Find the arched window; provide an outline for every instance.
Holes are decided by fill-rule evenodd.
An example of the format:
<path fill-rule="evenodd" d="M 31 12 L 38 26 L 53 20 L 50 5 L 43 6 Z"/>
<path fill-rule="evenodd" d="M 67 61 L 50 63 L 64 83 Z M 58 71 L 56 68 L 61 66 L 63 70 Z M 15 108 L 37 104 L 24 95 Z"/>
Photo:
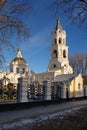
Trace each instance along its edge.
<path fill-rule="evenodd" d="M 81 87 L 80 82 L 78 85 L 78 89 L 82 88 Z"/>
<path fill-rule="evenodd" d="M 16 71 L 16 73 L 19 73 L 19 68 L 17 66 Z"/>
<path fill-rule="evenodd" d="M 55 37 L 54 42 L 56 45 L 57 43 L 57 39 Z"/>
<path fill-rule="evenodd" d="M 65 63 L 64 67 L 68 66 L 66 65 Z"/>
<path fill-rule="evenodd" d="M 57 55 L 57 50 L 54 50 L 53 53 L 53 58 L 57 58 L 58 56 L 57 57 L 58 53 Z"/>
<path fill-rule="evenodd" d="M 56 68 L 56 64 L 54 64 L 53 67 Z"/>
<path fill-rule="evenodd" d="M 62 39 L 60 37 L 59 39 L 59 44 L 63 43 L 62 42 Z"/>
<path fill-rule="evenodd" d="M 63 50 L 63 58 L 66 58 L 66 50 Z"/>
<path fill-rule="evenodd" d="M 25 68 L 23 68 L 23 75 L 25 72 Z"/>

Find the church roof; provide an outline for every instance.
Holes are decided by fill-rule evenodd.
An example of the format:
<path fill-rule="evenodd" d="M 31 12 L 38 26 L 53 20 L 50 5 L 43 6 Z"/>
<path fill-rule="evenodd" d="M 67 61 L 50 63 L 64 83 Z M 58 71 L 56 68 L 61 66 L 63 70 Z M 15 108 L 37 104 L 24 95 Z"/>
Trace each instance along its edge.
<path fill-rule="evenodd" d="M 58 75 L 55 77 L 55 81 L 62 82 L 68 81 L 73 79 L 75 76 L 75 74 L 64 74 L 62 75 Z"/>
<path fill-rule="evenodd" d="M 12 62 L 17 62 L 22 63 L 26 63 L 26 60 L 23 58 L 21 58 L 17 57 L 13 59 Z"/>

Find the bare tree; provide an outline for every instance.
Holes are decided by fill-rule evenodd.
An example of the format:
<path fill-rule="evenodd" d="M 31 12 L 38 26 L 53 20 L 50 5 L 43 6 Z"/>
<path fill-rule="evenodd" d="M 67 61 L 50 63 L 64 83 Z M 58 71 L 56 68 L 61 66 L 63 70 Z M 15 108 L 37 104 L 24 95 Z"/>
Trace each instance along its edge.
<path fill-rule="evenodd" d="M 75 54 L 71 56 L 69 56 L 69 60 L 70 64 L 71 65 L 73 69 L 75 74 L 77 74 L 81 73 L 83 75 L 87 74 L 87 53 L 78 53 L 80 54 Z"/>
<path fill-rule="evenodd" d="M 66 14 L 70 20 L 81 25 L 86 27 L 87 29 L 87 17 L 86 19 L 87 15 L 87 0 L 51 0 L 53 1 L 49 0 L 51 1 L 51 3 L 50 7 L 53 8 L 54 11 L 59 15 L 61 13 L 65 15 Z"/>
<path fill-rule="evenodd" d="M 87 75 L 83 75 L 83 81 L 84 87 L 86 85 L 87 87 Z"/>
<path fill-rule="evenodd" d="M 0 0 L 0 65 L 4 59 L 4 57 L 3 52 L 4 48 L 9 48 L 14 47 L 14 45 L 11 41 L 11 37 L 14 37 L 14 34 L 16 38 L 20 38 L 20 37 L 25 39 L 26 38 L 29 36 L 29 29 L 26 25 L 22 18 L 23 18 L 23 15 L 28 12 L 32 9 L 28 1 L 26 4 L 24 0 Z"/>
<path fill-rule="evenodd" d="M 2 9 L 6 1 L 7 0 L 0 0 L 0 11 Z"/>

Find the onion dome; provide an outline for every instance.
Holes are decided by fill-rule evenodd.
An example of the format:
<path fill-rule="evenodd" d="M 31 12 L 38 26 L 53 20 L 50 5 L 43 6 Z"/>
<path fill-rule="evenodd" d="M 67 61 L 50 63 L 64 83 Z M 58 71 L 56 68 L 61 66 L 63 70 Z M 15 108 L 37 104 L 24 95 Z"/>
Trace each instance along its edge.
<path fill-rule="evenodd" d="M 17 51 L 18 51 L 16 58 L 14 58 L 11 62 L 10 66 L 10 70 L 11 72 L 23 74 L 27 72 L 28 70 L 28 65 L 25 59 L 22 57 L 21 50 L 19 47 Z"/>
<path fill-rule="evenodd" d="M 19 47 L 17 51 L 18 51 L 17 57 L 16 55 L 16 58 L 13 59 L 12 62 L 25 63 L 26 63 L 26 61 L 23 57 L 22 59 L 21 49 Z"/>

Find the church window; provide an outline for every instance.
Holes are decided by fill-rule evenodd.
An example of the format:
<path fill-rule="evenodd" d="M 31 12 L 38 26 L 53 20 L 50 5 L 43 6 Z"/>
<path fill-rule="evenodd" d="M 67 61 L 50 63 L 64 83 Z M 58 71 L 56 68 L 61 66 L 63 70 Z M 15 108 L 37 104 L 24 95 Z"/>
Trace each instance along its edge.
<path fill-rule="evenodd" d="M 63 66 L 66 67 L 66 64 Z"/>
<path fill-rule="evenodd" d="M 62 39 L 60 37 L 59 39 L 59 44 L 63 43 L 62 42 Z"/>
<path fill-rule="evenodd" d="M 25 72 L 25 68 L 23 68 L 23 75 Z"/>
<path fill-rule="evenodd" d="M 80 82 L 78 85 L 78 89 L 80 89 Z"/>
<path fill-rule="evenodd" d="M 63 50 L 63 58 L 66 58 L 66 50 Z"/>
<path fill-rule="evenodd" d="M 53 67 L 56 68 L 56 64 L 54 64 Z"/>
<path fill-rule="evenodd" d="M 17 66 L 16 71 L 16 73 L 19 73 L 19 68 Z"/>
<path fill-rule="evenodd" d="M 56 45 L 57 43 L 57 39 L 55 37 L 54 42 Z"/>
<path fill-rule="evenodd" d="M 57 58 L 57 50 L 54 50 L 53 53 L 53 58 Z"/>

